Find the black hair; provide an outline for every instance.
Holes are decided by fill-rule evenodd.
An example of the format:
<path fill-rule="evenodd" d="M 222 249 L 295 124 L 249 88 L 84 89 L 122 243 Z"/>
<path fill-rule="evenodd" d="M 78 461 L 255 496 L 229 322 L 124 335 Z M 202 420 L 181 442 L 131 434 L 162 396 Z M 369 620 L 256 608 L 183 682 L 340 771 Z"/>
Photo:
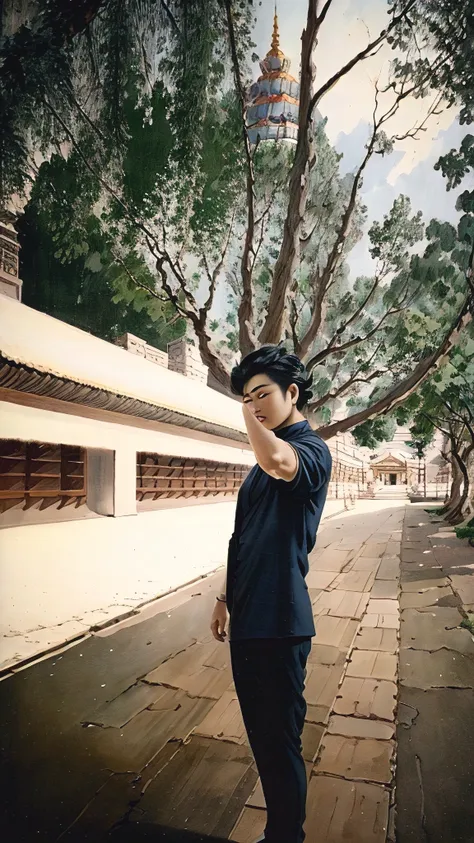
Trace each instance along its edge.
<path fill-rule="evenodd" d="M 312 387 L 313 376 L 309 375 L 300 359 L 294 354 L 288 353 L 286 349 L 280 345 L 264 345 L 250 353 L 238 364 L 231 371 L 231 389 L 233 394 L 243 396 L 245 384 L 255 375 L 265 373 L 279 386 L 284 398 L 290 385 L 295 382 L 299 389 L 299 395 L 296 405 L 297 409 L 301 410 L 312 396 L 311 385 Z"/>

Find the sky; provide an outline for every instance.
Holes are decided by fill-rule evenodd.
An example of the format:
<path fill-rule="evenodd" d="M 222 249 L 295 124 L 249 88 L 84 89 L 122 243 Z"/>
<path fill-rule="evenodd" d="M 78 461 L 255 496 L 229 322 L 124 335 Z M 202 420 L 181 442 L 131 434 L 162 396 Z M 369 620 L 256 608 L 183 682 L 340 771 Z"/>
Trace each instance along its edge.
<path fill-rule="evenodd" d="M 402 193 L 410 197 L 414 211 L 421 210 L 427 222 L 434 216 L 455 223 L 459 217 L 454 205 L 461 188 L 447 193 L 445 181 L 433 168 L 439 156 L 458 146 L 469 128 L 458 125 L 456 108 L 430 118 L 426 130 L 419 138 L 397 142 L 393 153 L 389 156 L 374 156 L 367 168 L 360 196 L 368 209 L 368 225 L 388 212 L 395 198 Z M 318 108 L 327 121 L 326 131 L 331 142 L 344 157 L 341 163 L 342 173 L 354 171 L 363 156 L 374 106 L 375 81 L 386 81 L 390 62 L 394 55 L 387 44 L 377 55 L 359 64 L 324 97 Z M 321 30 L 314 56 L 316 68 L 316 87 L 321 84 L 357 53 L 387 25 L 387 0 L 334 0 Z M 280 47 L 291 60 L 290 72 L 298 78 L 301 34 L 306 21 L 307 0 L 277 0 L 280 29 Z M 410 98 L 386 127 L 387 134 L 401 134 L 417 123 L 429 107 L 430 101 Z M 273 0 L 262 0 L 258 10 L 257 24 L 254 32 L 255 52 L 263 58 L 270 46 L 274 9 Z M 373 264 L 368 253 L 368 240 L 365 235 L 348 258 L 352 277 L 370 272 Z M 257 62 L 253 68 L 255 78 L 260 74 Z"/>

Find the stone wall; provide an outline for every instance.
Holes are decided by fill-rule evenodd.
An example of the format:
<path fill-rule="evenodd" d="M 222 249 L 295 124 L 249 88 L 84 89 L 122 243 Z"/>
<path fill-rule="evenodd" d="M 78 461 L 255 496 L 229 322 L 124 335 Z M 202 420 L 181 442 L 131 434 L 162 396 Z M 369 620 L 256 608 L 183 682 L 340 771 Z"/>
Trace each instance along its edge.
<path fill-rule="evenodd" d="M 164 352 L 151 346 L 144 340 L 129 333 L 127 333 L 116 340 L 116 344 L 128 351 L 161 366 L 207 385 L 208 381 L 208 367 L 203 365 L 199 351 L 186 336 L 168 343 L 168 353 Z"/>
<path fill-rule="evenodd" d="M 168 343 L 168 368 L 185 376 L 197 380 L 202 383 L 207 384 L 208 374 L 208 367 L 202 363 L 201 357 L 198 349 L 185 338 L 180 338 Z"/>
<path fill-rule="evenodd" d="M 168 368 L 168 354 L 146 343 L 146 341 L 129 333 L 126 333 L 116 340 L 116 345 L 123 348 L 128 351 L 152 362 Z"/>

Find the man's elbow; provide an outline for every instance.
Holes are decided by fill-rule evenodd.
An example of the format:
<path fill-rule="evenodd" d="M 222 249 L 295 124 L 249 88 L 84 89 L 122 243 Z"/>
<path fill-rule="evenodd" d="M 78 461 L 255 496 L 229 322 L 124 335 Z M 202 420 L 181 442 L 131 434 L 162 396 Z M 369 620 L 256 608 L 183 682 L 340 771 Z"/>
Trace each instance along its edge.
<path fill-rule="evenodd" d="M 263 471 L 272 476 L 277 476 L 282 464 L 282 455 L 277 453 L 273 455 L 262 460 L 258 460 L 258 462 Z"/>

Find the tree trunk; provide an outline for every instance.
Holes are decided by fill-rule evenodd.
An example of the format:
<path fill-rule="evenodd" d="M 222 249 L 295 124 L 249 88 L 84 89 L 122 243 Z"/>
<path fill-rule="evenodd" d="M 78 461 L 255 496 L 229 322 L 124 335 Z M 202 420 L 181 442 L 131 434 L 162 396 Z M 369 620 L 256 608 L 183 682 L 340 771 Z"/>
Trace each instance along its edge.
<path fill-rule="evenodd" d="M 15 3 L 10 0 L 5 0 L 0 17 L 1 24 L 0 35 L 6 38 L 13 36 L 21 26 L 30 24 L 38 12 L 38 0 L 15 0 Z"/>
<path fill-rule="evenodd" d="M 217 353 L 213 349 L 211 338 L 207 333 L 205 327 L 197 326 L 193 321 L 193 325 L 198 341 L 198 346 L 202 361 L 209 369 L 218 382 L 225 387 L 229 394 L 231 393 L 230 384 L 230 374 Z"/>
<path fill-rule="evenodd" d="M 318 333 L 323 319 L 323 314 L 324 310 L 323 306 L 326 289 L 322 286 L 319 270 L 316 274 L 315 283 L 317 284 L 310 324 L 305 335 L 302 340 L 295 344 L 295 352 L 304 363 L 307 353 Z"/>
<path fill-rule="evenodd" d="M 272 286 L 267 309 L 267 316 L 259 337 L 260 344 L 278 343 L 282 336 L 287 293 L 297 258 L 301 225 L 304 215 L 308 188 L 310 161 L 312 155 L 311 122 L 308 118 L 310 112 L 311 90 L 313 79 L 313 69 L 312 55 L 319 26 L 317 14 L 317 0 L 309 0 L 307 22 L 302 34 L 299 124 L 298 138 L 293 166 L 290 174 L 287 212 L 280 252 L 274 268 Z"/>
<path fill-rule="evenodd" d="M 453 479 L 451 487 L 450 496 L 449 500 L 441 512 L 444 518 L 449 522 L 453 514 L 459 510 L 459 506 L 462 498 L 462 494 L 463 476 L 457 460 L 453 459 L 452 467 L 453 473 Z"/>
<path fill-rule="evenodd" d="M 461 487 L 458 501 L 453 505 L 451 505 L 445 515 L 445 519 L 451 524 L 456 525 L 460 524 L 465 518 L 464 514 L 470 491 L 469 475 L 467 465 L 471 454 L 474 449 L 474 445 L 470 444 L 460 452 L 454 451 L 454 457 L 459 469 L 461 477 Z"/>
<path fill-rule="evenodd" d="M 474 446 L 473 446 L 466 462 L 467 478 L 467 493 L 465 503 L 462 511 L 463 519 L 467 521 L 471 519 L 474 515 Z"/>
<path fill-rule="evenodd" d="M 253 320 L 253 291 L 252 284 L 254 245 L 255 217 L 255 178 L 254 165 L 246 123 L 247 102 L 242 82 L 239 59 L 233 21 L 231 1 L 226 0 L 225 4 L 235 82 L 240 106 L 242 135 L 245 153 L 247 171 L 246 178 L 247 221 L 245 238 L 241 261 L 241 273 L 243 288 L 242 298 L 238 309 L 239 331 L 239 347 L 243 358 L 252 351 L 256 348 L 254 338 L 251 334 L 251 327 Z"/>
<path fill-rule="evenodd" d="M 451 454 L 451 459 L 450 459 L 452 475 L 452 479 L 449 497 L 442 509 L 438 513 L 443 516 L 452 509 L 459 503 L 461 495 L 462 479 L 462 475 L 457 462 Z"/>

